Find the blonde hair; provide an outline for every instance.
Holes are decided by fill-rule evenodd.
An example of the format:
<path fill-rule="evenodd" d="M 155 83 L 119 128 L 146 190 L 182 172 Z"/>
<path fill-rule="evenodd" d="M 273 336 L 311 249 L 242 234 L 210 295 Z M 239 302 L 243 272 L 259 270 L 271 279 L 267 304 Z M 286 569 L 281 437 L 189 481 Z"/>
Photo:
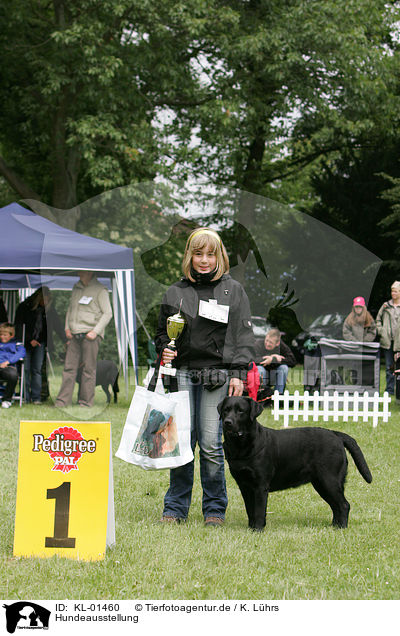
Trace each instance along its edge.
<path fill-rule="evenodd" d="M 273 327 L 268 330 L 265 336 L 269 336 L 277 340 L 280 340 L 281 338 L 281 331 L 277 328 Z"/>
<path fill-rule="evenodd" d="M 229 259 L 225 248 L 220 237 L 217 232 L 209 228 L 198 228 L 191 232 L 187 241 L 183 258 L 182 269 L 184 276 L 193 282 L 195 282 L 191 274 L 192 259 L 193 255 L 197 250 L 201 250 L 208 246 L 212 252 L 216 257 L 217 267 L 216 272 L 212 280 L 218 280 L 224 274 L 229 272 Z"/>

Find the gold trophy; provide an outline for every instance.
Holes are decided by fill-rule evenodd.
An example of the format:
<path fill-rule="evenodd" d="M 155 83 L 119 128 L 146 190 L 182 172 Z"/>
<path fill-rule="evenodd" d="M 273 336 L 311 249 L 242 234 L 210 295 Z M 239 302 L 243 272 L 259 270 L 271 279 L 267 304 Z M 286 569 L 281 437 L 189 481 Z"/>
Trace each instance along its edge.
<path fill-rule="evenodd" d="M 185 320 L 180 311 L 182 303 L 182 299 L 181 301 L 179 311 L 179 312 L 167 318 L 167 333 L 171 340 L 166 347 L 172 350 L 176 350 L 176 346 L 175 342 L 181 334 L 185 326 Z M 162 374 L 167 375 L 176 376 L 176 368 L 172 367 L 171 361 L 161 367 Z"/>

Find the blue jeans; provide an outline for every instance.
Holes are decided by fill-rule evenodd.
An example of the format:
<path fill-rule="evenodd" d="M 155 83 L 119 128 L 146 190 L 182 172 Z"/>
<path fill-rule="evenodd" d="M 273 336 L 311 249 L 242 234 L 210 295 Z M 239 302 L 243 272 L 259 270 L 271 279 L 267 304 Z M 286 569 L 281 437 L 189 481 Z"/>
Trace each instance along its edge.
<path fill-rule="evenodd" d="M 42 366 L 46 350 L 45 344 L 41 344 L 40 346 L 32 347 L 31 345 L 27 345 L 26 350 L 26 355 L 24 360 L 25 372 L 24 376 L 25 378 L 25 393 L 27 402 L 34 401 L 41 401 L 42 375 Z"/>
<path fill-rule="evenodd" d="M 228 502 L 226 488 L 224 468 L 224 459 L 222 443 L 222 424 L 216 407 L 228 393 L 228 378 L 223 386 L 207 392 L 189 370 L 177 370 L 178 390 L 188 390 L 190 398 L 191 418 L 191 445 L 194 453 L 197 442 L 199 446 L 200 466 L 200 475 L 203 492 L 202 503 L 202 510 L 204 517 L 213 516 L 224 519 Z M 164 498 L 164 509 L 163 514 L 186 520 L 191 502 L 194 476 L 194 461 L 170 471 L 170 486 Z"/>
<path fill-rule="evenodd" d="M 393 343 L 392 341 L 390 349 L 383 349 L 385 358 L 386 376 L 386 386 L 385 390 L 390 394 L 394 394 L 395 381 L 394 370 L 394 358 Z"/>
<path fill-rule="evenodd" d="M 275 369 L 268 370 L 262 365 L 257 365 L 260 375 L 260 387 L 265 386 L 274 386 L 277 391 L 281 394 L 284 392 L 286 384 L 289 368 L 286 364 L 281 364 Z"/>

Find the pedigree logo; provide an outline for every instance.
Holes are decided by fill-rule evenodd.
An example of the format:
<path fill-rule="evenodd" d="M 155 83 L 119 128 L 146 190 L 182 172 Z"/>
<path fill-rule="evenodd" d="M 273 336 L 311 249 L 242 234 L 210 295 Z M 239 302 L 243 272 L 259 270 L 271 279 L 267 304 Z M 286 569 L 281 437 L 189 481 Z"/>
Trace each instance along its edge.
<path fill-rule="evenodd" d="M 52 470 L 67 473 L 71 470 L 78 470 L 77 462 L 85 452 L 92 453 L 96 451 L 96 440 L 85 440 L 79 431 L 71 427 L 60 427 L 52 432 L 47 439 L 41 434 L 33 434 L 33 452 L 38 452 L 42 451 L 48 453 L 54 462 Z"/>

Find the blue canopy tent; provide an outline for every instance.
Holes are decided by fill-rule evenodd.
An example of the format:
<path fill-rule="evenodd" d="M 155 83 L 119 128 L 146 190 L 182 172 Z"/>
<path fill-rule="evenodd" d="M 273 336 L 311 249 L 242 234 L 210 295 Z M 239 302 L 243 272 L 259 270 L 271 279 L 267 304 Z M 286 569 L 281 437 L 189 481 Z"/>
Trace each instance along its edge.
<path fill-rule="evenodd" d="M 128 377 L 128 360 L 130 351 L 137 382 L 138 357 L 137 352 L 134 275 L 132 249 L 80 234 L 62 227 L 15 203 L 13 203 L 0 209 L 0 221 L 2 245 L 0 252 L 0 277 L 2 289 L 33 289 L 42 285 L 47 285 L 53 289 L 71 289 L 77 278 L 73 273 L 82 270 L 94 270 L 98 277 L 110 279 L 113 296 L 113 306 L 120 361 L 126 381 Z"/>

